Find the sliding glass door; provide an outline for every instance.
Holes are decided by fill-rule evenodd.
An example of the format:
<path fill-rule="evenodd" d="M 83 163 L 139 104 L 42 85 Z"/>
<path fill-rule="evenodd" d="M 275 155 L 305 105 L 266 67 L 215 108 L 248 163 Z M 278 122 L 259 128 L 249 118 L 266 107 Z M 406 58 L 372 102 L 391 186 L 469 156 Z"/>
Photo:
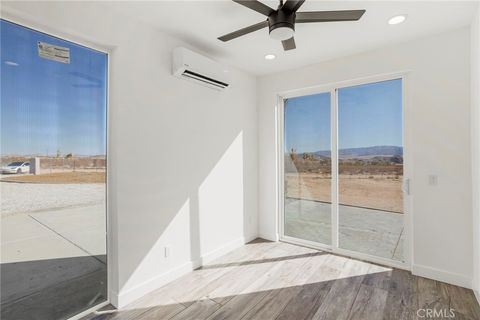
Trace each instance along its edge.
<path fill-rule="evenodd" d="M 339 173 L 338 177 L 339 193 L 339 247 L 353 251 L 395 260 L 403 261 L 403 194 L 402 190 L 403 172 L 403 127 L 402 104 L 402 80 L 393 80 L 342 88 L 338 89 L 338 161 Z"/>
<path fill-rule="evenodd" d="M 310 95 L 299 95 L 283 99 L 283 199 L 283 239 L 331 248 L 335 251 L 358 256 L 373 257 L 401 263 L 405 261 L 404 246 L 405 241 L 403 179 L 403 98 L 402 78 L 339 87 L 333 86 L 326 92 Z"/>
<path fill-rule="evenodd" d="M 285 136 L 284 173 L 284 219 L 285 223 L 284 228 L 285 236 L 301 239 L 324 244 L 331 244 L 331 178 L 331 128 L 330 124 L 331 112 L 330 108 L 331 100 L 329 92 L 292 98 L 284 101 Z"/>
<path fill-rule="evenodd" d="M 1 319 L 10 320 L 48 319 L 53 320 L 70 318 L 107 300 L 106 203 L 106 144 L 107 54 L 3 20 L 1 20 L 1 172 L 0 177 L 1 199 Z"/>

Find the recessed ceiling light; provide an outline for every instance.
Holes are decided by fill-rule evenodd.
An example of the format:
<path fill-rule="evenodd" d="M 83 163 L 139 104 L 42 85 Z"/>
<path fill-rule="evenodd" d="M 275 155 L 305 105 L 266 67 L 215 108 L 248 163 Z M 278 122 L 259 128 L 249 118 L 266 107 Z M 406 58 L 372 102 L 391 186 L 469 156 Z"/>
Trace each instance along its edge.
<path fill-rule="evenodd" d="M 6 61 L 4 62 L 6 65 L 13 66 L 18 66 L 19 64 L 13 61 Z"/>
<path fill-rule="evenodd" d="M 393 25 L 399 24 L 404 22 L 406 19 L 406 15 L 398 15 L 393 17 L 392 17 L 388 20 L 388 24 Z"/>
<path fill-rule="evenodd" d="M 268 60 L 272 60 L 276 58 L 277 57 L 273 54 L 267 54 L 266 56 L 265 54 L 265 59 Z"/>

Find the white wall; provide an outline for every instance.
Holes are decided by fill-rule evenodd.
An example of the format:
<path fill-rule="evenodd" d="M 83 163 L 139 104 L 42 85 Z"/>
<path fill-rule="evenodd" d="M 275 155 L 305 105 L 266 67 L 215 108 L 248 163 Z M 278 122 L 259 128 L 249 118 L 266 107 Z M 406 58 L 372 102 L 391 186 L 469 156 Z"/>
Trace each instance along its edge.
<path fill-rule="evenodd" d="M 83 39 L 111 49 L 110 72 L 109 186 L 111 229 L 116 238 L 110 243 L 111 284 L 112 302 L 121 306 L 189 270 L 195 265 L 242 244 L 257 235 L 257 125 L 256 102 L 256 79 L 252 76 L 231 68 L 232 87 L 224 92 L 218 92 L 171 76 L 171 52 L 174 47 L 185 44 L 146 25 L 103 9 L 96 3 L 70 3 L 11 2 L 2 4 L 4 17 L 14 18 L 58 35 Z M 171 257 L 164 258 L 164 246 L 171 246 Z"/>
<path fill-rule="evenodd" d="M 117 237 L 110 245 L 110 262 L 113 268 L 110 277 L 113 301 L 121 306 L 189 269 L 203 258 L 208 259 L 257 235 L 257 171 L 259 175 L 259 234 L 268 239 L 276 239 L 275 93 L 288 90 L 387 73 L 411 70 L 408 98 L 411 104 L 406 116 L 411 121 L 410 131 L 414 139 L 412 150 L 415 165 L 413 176 L 415 240 L 413 261 L 418 271 L 461 285 L 471 284 L 473 244 L 471 209 L 470 117 L 469 33 L 466 28 L 362 54 L 327 62 L 288 72 L 259 78 L 257 90 L 255 78 L 232 68 L 233 87 L 222 94 L 170 76 L 171 49 L 178 45 L 187 45 L 148 26 L 106 10 L 95 10 L 96 3 L 74 3 L 4 2 L 2 8 L 9 16 L 58 35 L 82 39 L 111 49 L 109 167 L 109 180 L 111 227 Z M 427 186 L 427 176 L 432 173 L 439 174 L 439 186 Z M 131 170 L 146 161 L 151 162 L 154 171 Z M 164 246 L 171 246 L 171 257 L 164 259 Z"/>
<path fill-rule="evenodd" d="M 479 4 L 476 17 L 471 26 L 471 81 L 472 129 L 472 158 L 473 198 L 473 227 L 474 271 L 473 287 L 480 302 L 480 6 Z"/>
<path fill-rule="evenodd" d="M 296 89 L 383 74 L 410 71 L 408 79 L 406 121 L 410 124 L 406 129 L 413 143 L 410 149 L 413 165 L 412 179 L 414 239 L 413 272 L 464 286 L 470 286 L 472 277 L 472 246 L 470 128 L 470 40 L 468 28 L 453 31 L 357 55 L 317 64 L 293 71 L 266 76 L 258 79 L 259 137 L 259 235 L 272 240 L 277 238 L 277 224 L 275 132 L 275 105 L 276 93 Z M 428 186 L 428 174 L 438 174 L 438 186 Z"/>

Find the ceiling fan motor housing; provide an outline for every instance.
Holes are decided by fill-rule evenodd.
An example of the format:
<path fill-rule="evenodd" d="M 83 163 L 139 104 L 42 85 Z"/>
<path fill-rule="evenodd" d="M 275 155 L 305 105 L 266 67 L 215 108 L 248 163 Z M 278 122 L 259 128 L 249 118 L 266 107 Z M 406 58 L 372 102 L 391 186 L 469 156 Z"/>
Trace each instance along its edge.
<path fill-rule="evenodd" d="M 275 34 L 274 30 L 286 28 L 291 29 L 290 34 L 291 35 L 284 39 L 280 38 L 276 40 L 285 40 L 293 36 L 295 28 L 295 13 L 282 10 L 278 10 L 270 15 L 268 18 L 269 30 L 270 35 L 275 39 Z"/>
<path fill-rule="evenodd" d="M 366 10 L 347 10 L 325 11 L 298 12 L 299 8 L 304 4 L 305 0 L 280 0 L 276 10 L 257 0 L 233 0 L 233 1 L 269 18 L 268 19 L 219 37 L 218 39 L 224 42 L 229 41 L 264 28 L 269 26 L 269 37 L 275 40 L 280 40 L 285 51 L 291 50 L 296 48 L 294 36 L 295 32 L 295 23 L 309 23 L 341 21 L 357 21 L 362 17 Z"/>

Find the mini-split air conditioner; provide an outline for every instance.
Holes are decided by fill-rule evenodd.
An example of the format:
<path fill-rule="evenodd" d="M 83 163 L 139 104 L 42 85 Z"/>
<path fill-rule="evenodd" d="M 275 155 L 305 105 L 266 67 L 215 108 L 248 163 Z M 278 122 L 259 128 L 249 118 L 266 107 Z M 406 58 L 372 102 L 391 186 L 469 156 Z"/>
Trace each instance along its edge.
<path fill-rule="evenodd" d="M 230 82 L 229 71 L 219 63 L 192 51 L 182 47 L 178 47 L 173 50 L 173 74 L 176 76 L 214 89 L 221 90 L 225 89 L 230 86 Z"/>

